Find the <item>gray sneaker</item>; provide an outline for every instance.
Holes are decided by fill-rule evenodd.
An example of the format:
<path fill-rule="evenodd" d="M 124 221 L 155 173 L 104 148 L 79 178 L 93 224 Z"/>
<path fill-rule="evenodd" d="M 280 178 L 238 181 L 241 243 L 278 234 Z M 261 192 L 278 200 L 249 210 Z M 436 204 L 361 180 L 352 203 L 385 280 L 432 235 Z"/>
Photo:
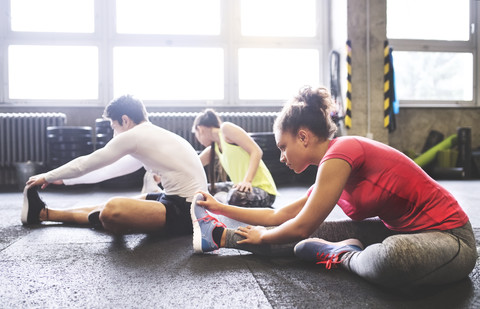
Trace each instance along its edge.
<path fill-rule="evenodd" d="M 219 245 L 213 239 L 213 231 L 216 227 L 220 227 L 227 228 L 224 224 L 218 221 L 218 219 L 212 216 L 202 207 L 197 204 L 199 200 L 203 201 L 204 199 L 203 194 L 196 194 L 191 204 L 191 215 L 193 227 L 193 248 L 195 253 L 200 253 L 213 251 L 219 249 Z"/>
<path fill-rule="evenodd" d="M 342 262 L 342 255 L 347 252 L 358 251 L 363 250 L 363 246 L 359 240 L 355 239 L 349 239 L 339 242 L 329 242 L 319 238 L 310 238 L 302 241 L 297 244 L 294 249 L 295 255 L 301 259 L 308 261 L 314 262 L 317 264 L 325 264 L 326 269 L 330 269 L 333 265 L 334 267 Z"/>

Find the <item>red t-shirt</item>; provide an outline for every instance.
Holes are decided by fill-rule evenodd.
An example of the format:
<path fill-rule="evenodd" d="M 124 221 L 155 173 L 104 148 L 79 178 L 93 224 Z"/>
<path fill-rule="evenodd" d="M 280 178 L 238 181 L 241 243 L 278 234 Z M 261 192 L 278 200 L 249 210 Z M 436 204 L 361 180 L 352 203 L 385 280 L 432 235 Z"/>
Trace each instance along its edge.
<path fill-rule="evenodd" d="M 352 170 L 340 198 L 337 203 L 350 219 L 357 220 L 378 216 L 388 228 L 398 231 L 408 231 L 429 230 L 433 229 L 444 230 L 460 227 L 467 223 L 468 217 L 451 194 L 430 177 L 415 163 L 409 158 L 395 149 L 384 144 L 366 138 L 346 136 L 337 138 L 331 141 L 327 151 L 320 164 L 327 160 L 335 158 L 342 159 L 350 164 Z M 311 194 L 312 187 L 307 194 Z"/>

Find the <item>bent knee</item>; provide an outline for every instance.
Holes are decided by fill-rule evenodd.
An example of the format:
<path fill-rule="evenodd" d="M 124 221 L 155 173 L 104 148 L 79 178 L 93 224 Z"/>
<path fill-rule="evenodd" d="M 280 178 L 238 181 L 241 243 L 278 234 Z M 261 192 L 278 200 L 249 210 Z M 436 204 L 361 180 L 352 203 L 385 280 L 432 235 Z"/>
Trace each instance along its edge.
<path fill-rule="evenodd" d="M 114 197 L 116 198 L 112 198 L 106 202 L 103 209 L 100 213 L 100 217 L 101 222 L 106 223 L 111 223 L 116 221 L 116 220 L 120 215 L 121 210 L 123 202 L 123 198 Z"/>

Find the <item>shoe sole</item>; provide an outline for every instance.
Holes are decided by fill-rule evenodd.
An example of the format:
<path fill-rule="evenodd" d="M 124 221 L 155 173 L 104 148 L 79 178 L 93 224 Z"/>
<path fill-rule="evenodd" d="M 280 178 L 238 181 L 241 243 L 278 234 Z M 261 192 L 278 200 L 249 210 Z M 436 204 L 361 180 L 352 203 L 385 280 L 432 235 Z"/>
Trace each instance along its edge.
<path fill-rule="evenodd" d="M 196 194 L 192 200 L 190 212 L 193 226 L 193 249 L 195 254 L 203 253 L 202 246 L 202 235 L 200 226 L 198 222 L 198 219 L 195 214 L 195 206 L 197 201 L 200 200 L 204 200 L 204 198 L 202 194 Z"/>
<path fill-rule="evenodd" d="M 29 208 L 28 197 L 28 188 L 26 185 L 23 192 L 24 197 L 22 210 L 21 215 L 21 221 L 23 225 L 29 224 L 28 223 L 28 212 Z"/>
<path fill-rule="evenodd" d="M 352 238 L 348 239 L 338 242 L 329 242 L 323 239 L 317 238 L 310 238 L 302 241 L 298 243 L 297 244 L 294 248 L 294 254 L 296 254 L 296 250 L 299 245 L 304 243 L 311 242 L 315 242 L 320 240 L 321 242 L 329 245 L 342 246 L 352 245 L 361 248 L 363 251 L 364 247 L 363 244 L 357 239 Z"/>

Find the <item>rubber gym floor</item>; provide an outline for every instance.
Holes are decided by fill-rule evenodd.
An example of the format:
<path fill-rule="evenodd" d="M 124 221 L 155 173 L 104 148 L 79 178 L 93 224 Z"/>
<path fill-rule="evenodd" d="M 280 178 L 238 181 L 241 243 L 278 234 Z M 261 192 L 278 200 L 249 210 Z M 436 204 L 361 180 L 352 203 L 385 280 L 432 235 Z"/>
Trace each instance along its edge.
<path fill-rule="evenodd" d="M 171 238 L 139 234 L 116 237 L 94 228 L 52 223 L 28 226 L 21 226 L 20 217 L 23 195 L 18 189 L 0 191 L 1 232 L 0 237 L 0 307 L 5 308 L 480 308 L 480 271 L 478 261 L 474 270 L 467 279 L 450 285 L 418 290 L 408 293 L 391 291 L 371 284 L 341 269 L 327 270 L 323 267 L 309 264 L 293 258 L 269 258 L 257 256 L 244 251 L 223 249 L 213 253 L 198 255 L 193 253 L 191 236 Z M 120 190 L 103 189 L 95 186 L 76 186 L 59 188 L 48 188 L 41 193 L 42 199 L 51 207 L 79 206 L 101 203 L 114 196 L 133 196 L 138 193 L 138 189 Z M 458 200 L 469 216 L 477 236 L 477 245 L 480 235 L 480 212 L 475 208 L 480 206 L 480 180 L 440 181 Z M 273 207 L 281 207 L 303 194 L 308 186 L 283 186 Z M 338 220 L 346 217 L 337 207 L 327 220 Z M 228 225 L 235 226 L 236 222 L 226 220 Z"/>

